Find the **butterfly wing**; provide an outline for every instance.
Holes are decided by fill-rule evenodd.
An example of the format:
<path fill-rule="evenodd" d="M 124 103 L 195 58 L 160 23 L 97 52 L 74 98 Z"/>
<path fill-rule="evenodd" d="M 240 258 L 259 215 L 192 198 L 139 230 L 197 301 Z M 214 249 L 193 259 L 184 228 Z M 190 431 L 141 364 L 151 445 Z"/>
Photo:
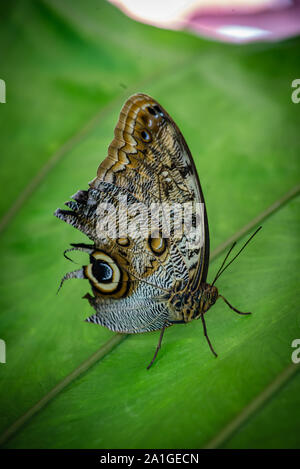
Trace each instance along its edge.
<path fill-rule="evenodd" d="M 93 246 L 75 245 L 73 249 L 86 250 L 90 256 L 90 264 L 77 271 L 72 277 L 89 278 L 94 296 L 87 296 L 96 313 L 89 320 L 120 332 L 141 332 L 160 329 L 169 320 L 174 320 L 165 298 L 177 278 L 186 284 L 190 281 L 196 288 L 199 282 L 205 281 L 208 267 L 209 249 L 208 225 L 203 196 L 192 156 L 180 131 L 166 111 L 152 98 L 144 94 L 136 94 L 127 100 L 121 111 L 114 138 L 108 149 L 108 155 L 98 168 L 97 176 L 90 184 L 89 191 L 79 191 L 67 205 L 71 210 L 57 210 L 55 215 L 84 232 L 93 242 Z M 167 218 L 166 207 L 175 204 L 180 207 L 194 202 L 202 204 L 201 222 L 203 226 L 201 243 L 191 246 L 185 233 L 175 239 L 174 233 L 167 237 L 162 236 L 161 230 Z M 143 205 L 148 215 L 152 205 L 158 204 L 161 210 L 161 218 L 156 239 L 147 223 L 147 234 L 132 230 L 131 234 L 123 228 L 131 223 L 136 226 L 137 213 L 131 208 Z M 106 228 L 118 227 L 118 233 L 110 233 Z M 174 223 L 177 213 L 171 210 L 170 216 Z M 104 217 L 106 203 L 108 207 Z"/>
<path fill-rule="evenodd" d="M 144 94 L 137 94 L 128 99 L 121 111 L 118 123 L 115 129 L 115 137 L 108 149 L 108 156 L 99 166 L 96 179 L 92 182 L 92 187 L 96 187 L 103 179 L 127 190 L 141 201 L 175 204 L 183 205 L 194 202 L 202 204 L 203 211 L 202 224 L 200 228 L 203 232 L 201 249 L 188 249 L 188 244 L 184 236 L 180 243 L 174 243 L 174 262 L 181 253 L 180 262 L 184 261 L 186 269 L 185 278 L 189 272 L 189 278 L 196 277 L 202 281 L 206 280 L 209 256 L 209 237 L 207 217 L 202 190 L 192 156 L 183 136 L 175 123 L 164 108 L 152 98 Z"/>

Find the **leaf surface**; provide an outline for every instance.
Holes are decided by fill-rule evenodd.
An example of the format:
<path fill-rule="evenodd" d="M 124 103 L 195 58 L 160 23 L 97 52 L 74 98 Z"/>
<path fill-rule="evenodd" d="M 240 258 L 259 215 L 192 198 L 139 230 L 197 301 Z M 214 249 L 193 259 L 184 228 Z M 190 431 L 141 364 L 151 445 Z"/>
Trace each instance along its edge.
<path fill-rule="evenodd" d="M 134 22 L 105 2 L 61 1 L 19 2 L 9 11 L 0 36 L 1 43 L 9 45 L 3 70 L 8 92 L 6 105 L 0 105 L 3 125 L 1 173 L 3 228 L 1 235 L 0 337 L 6 341 L 8 363 L 0 365 L 0 427 L 7 447 L 72 448 L 191 448 L 214 444 L 230 447 L 298 447 L 299 442 L 295 433 L 299 426 L 298 368 L 249 415 L 242 413 L 291 365 L 292 341 L 300 336 L 300 319 L 296 293 L 299 282 L 299 190 L 283 198 L 299 181 L 299 109 L 291 100 L 291 82 L 297 75 L 299 38 L 281 43 L 235 46 L 205 41 L 182 32 L 164 31 Z M 55 295 L 60 279 L 66 271 L 78 268 L 61 257 L 69 243 L 86 241 L 83 235 L 53 217 L 53 211 L 79 189 L 86 189 L 110 143 L 121 106 L 128 95 L 140 91 L 151 94 L 167 109 L 181 129 L 193 154 L 207 203 L 213 252 L 235 234 L 238 238 L 241 229 L 259 216 L 263 219 L 263 229 L 238 260 L 218 281 L 218 289 L 236 307 L 253 313 L 252 317 L 240 317 L 219 301 L 207 314 L 207 329 L 219 356 L 215 360 L 208 348 L 198 321 L 185 326 L 174 326 L 167 331 L 156 363 L 150 371 L 145 370 L 157 344 L 158 333 L 135 335 L 123 340 L 108 330 L 83 322 L 91 310 L 82 296 L 90 289 L 86 281 L 70 281 Z M 213 258 L 208 279 L 213 277 L 223 257 Z M 233 429 L 222 439 L 217 438 L 228 426 Z M 279 203 L 269 215 L 267 209 L 278 199 Z M 86 257 L 78 255 L 73 259 L 84 264 Z M 238 426 L 229 426 L 241 416 Z M 15 29 L 19 34 L 12 43 Z"/>

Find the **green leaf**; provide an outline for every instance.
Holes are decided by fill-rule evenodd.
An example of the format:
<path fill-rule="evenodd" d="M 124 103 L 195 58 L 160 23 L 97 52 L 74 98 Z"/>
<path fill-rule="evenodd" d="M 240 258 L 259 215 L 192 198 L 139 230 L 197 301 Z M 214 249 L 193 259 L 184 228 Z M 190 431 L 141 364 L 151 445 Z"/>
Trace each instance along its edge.
<path fill-rule="evenodd" d="M 18 2 L 8 11 L 0 35 L 1 46 L 7 53 L 2 69 L 7 88 L 7 103 L 1 105 L 2 140 L 1 183 L 2 231 L 1 235 L 0 338 L 6 341 L 7 364 L 0 363 L 0 426 L 3 446 L 15 448 L 108 448 L 270 447 L 299 447 L 299 366 L 291 363 L 292 341 L 300 336 L 300 321 L 296 294 L 299 283 L 299 187 L 299 109 L 291 100 L 291 81 L 297 77 L 299 38 L 280 43 L 235 46 L 205 41 L 182 32 L 164 31 L 134 22 L 107 3 L 94 1 L 49 1 Z M 86 281 L 71 281 L 56 295 L 59 280 L 71 266 L 61 255 L 69 243 L 85 241 L 83 235 L 53 217 L 53 211 L 78 189 L 85 189 L 106 153 L 122 103 L 131 94 L 139 91 L 153 95 L 168 110 L 183 132 L 194 156 L 207 204 L 213 254 L 208 277 L 212 279 L 232 238 L 243 242 L 249 232 L 262 222 L 263 229 L 242 255 L 218 281 L 218 289 L 237 308 L 254 311 L 251 317 L 238 316 L 220 301 L 207 313 L 208 333 L 220 357 L 215 359 L 208 348 L 199 322 L 168 328 L 156 362 L 150 370 L 146 370 L 157 343 L 159 333 L 122 336 L 83 321 L 90 313 L 90 307 L 82 297 L 89 288 Z"/>

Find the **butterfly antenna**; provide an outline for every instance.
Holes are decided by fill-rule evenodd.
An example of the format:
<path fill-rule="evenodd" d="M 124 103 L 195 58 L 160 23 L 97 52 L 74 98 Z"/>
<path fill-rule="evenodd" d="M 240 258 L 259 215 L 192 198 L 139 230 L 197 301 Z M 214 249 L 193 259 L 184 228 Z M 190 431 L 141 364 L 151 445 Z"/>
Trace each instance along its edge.
<path fill-rule="evenodd" d="M 236 244 L 236 240 L 232 245 L 225 257 L 222 263 L 222 264 L 219 269 L 212 284 L 212 286 L 213 286 L 219 275 L 219 274 L 223 267 L 228 257 Z"/>
<path fill-rule="evenodd" d="M 222 265 L 218 271 L 216 276 L 212 284 L 213 286 L 216 281 L 224 272 L 234 261 L 241 253 L 249 243 L 260 230 L 261 230 L 262 226 L 260 226 L 250 237 L 245 243 L 239 251 L 227 265 L 223 268 L 225 262 L 236 243 L 237 242 L 233 243 L 233 244 L 226 256 L 222 264 Z"/>

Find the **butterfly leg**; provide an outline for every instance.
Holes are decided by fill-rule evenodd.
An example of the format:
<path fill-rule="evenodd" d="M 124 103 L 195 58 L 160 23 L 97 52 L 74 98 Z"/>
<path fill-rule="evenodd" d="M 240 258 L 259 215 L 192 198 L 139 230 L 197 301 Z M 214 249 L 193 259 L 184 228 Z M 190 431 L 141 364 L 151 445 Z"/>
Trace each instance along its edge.
<path fill-rule="evenodd" d="M 166 324 L 164 324 L 161 330 L 161 331 L 158 344 L 155 352 L 151 362 L 150 363 L 147 367 L 147 370 L 149 370 L 152 365 L 153 364 L 155 360 L 159 350 L 161 346 L 162 341 L 165 329 L 166 329 Z"/>
<path fill-rule="evenodd" d="M 207 331 L 206 324 L 204 319 L 204 315 L 202 314 L 200 315 L 203 327 L 204 335 L 205 336 L 209 346 L 212 352 L 215 356 L 216 357 L 218 356 L 213 347 L 208 336 Z"/>
<path fill-rule="evenodd" d="M 248 315 L 252 313 L 250 312 L 242 312 L 237 309 L 230 304 L 226 298 L 225 298 L 221 295 L 218 296 L 223 299 L 226 304 L 234 311 L 239 314 L 244 315 Z"/>

